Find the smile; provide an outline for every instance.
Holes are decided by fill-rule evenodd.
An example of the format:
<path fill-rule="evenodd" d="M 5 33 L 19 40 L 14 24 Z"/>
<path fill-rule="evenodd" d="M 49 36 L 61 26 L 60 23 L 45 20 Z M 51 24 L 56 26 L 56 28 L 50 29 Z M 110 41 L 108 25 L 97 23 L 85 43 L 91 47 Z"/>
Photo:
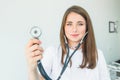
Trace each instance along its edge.
<path fill-rule="evenodd" d="M 78 34 L 71 34 L 72 37 L 76 37 L 80 35 Z"/>

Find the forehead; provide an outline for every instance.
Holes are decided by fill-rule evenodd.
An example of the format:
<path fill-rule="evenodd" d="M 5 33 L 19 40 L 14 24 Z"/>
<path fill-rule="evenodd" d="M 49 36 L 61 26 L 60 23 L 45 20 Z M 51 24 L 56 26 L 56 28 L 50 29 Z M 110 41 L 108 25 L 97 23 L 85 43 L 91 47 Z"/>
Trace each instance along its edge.
<path fill-rule="evenodd" d="M 74 12 L 70 12 L 67 17 L 66 20 L 67 21 L 85 21 L 84 17 L 79 14 Z"/>

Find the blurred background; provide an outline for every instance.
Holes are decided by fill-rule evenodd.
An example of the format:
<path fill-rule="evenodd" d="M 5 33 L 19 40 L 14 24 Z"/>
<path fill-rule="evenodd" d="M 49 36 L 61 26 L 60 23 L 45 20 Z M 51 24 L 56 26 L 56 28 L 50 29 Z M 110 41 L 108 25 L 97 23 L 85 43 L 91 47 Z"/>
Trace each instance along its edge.
<path fill-rule="evenodd" d="M 120 59 L 120 0 L 0 0 L 0 80 L 26 80 L 28 79 L 27 66 L 25 55 L 25 46 L 31 37 L 29 33 L 30 29 L 34 26 L 39 26 L 42 30 L 42 35 L 40 38 L 42 42 L 42 45 L 44 49 L 52 45 L 59 45 L 59 33 L 62 19 L 63 15 L 67 8 L 68 8 L 73 5 L 78 5 L 82 7 L 87 10 L 92 20 L 95 35 L 97 46 L 97 48 L 102 50 L 104 54 L 107 64 L 111 64 L 112 62 Z M 112 26 L 108 25 L 111 20 L 115 24 L 113 24 L 111 30 L 110 27 Z M 109 31 L 112 30 L 112 33 Z"/>

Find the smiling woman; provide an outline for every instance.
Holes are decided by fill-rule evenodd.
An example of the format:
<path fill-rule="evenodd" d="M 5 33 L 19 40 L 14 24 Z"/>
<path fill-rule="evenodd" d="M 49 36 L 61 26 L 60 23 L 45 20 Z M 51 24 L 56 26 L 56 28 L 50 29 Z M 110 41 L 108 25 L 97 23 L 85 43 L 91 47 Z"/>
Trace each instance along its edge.
<path fill-rule="evenodd" d="M 29 73 L 29 78 L 30 80 L 34 80 L 44 78 L 47 80 L 81 80 L 79 79 L 86 80 L 110 80 L 109 74 L 108 73 L 106 64 L 102 51 L 98 50 L 96 46 L 93 28 L 90 17 L 89 16 L 86 10 L 79 6 L 75 6 L 77 5 L 73 6 L 72 6 L 66 10 L 65 14 L 64 14 L 61 26 L 60 33 L 60 45 L 56 47 L 55 46 L 49 47 L 45 50 L 40 46 L 38 45 L 41 45 L 41 41 L 37 40 L 38 39 L 33 39 L 29 41 L 26 47 L 26 54 L 28 63 Z M 38 73 L 37 69 L 37 65 L 38 63 L 38 68 L 40 69 L 42 68 L 41 74 Z M 41 60 L 41 62 L 37 63 L 39 61 L 37 60 Z M 46 70 L 43 70 L 43 66 L 44 68 Z M 43 72 L 45 73 L 47 74 L 43 74 Z"/>
<path fill-rule="evenodd" d="M 72 13 L 69 13 L 68 18 L 67 16 L 65 27 L 65 34 L 68 39 L 69 46 L 75 47 L 75 45 L 76 47 L 79 42 L 81 38 L 82 38 L 86 31 L 86 23 L 84 18 L 80 15 L 74 12 L 70 12 Z"/>

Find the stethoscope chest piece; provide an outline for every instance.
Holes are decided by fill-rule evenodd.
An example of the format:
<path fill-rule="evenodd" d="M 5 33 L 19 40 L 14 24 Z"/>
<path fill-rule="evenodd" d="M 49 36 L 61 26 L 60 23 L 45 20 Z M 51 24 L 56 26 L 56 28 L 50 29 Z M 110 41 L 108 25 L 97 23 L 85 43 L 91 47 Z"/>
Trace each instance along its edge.
<path fill-rule="evenodd" d="M 30 31 L 31 36 L 35 38 L 39 38 L 41 36 L 42 32 L 41 28 L 37 27 L 39 26 L 35 26 L 31 28 Z"/>
<path fill-rule="evenodd" d="M 69 47 L 67 43 L 66 46 L 67 50 L 68 48 L 68 52 L 66 57 L 65 62 L 60 74 L 57 79 L 58 80 L 60 80 L 62 75 L 66 69 L 68 65 L 68 63 L 69 63 L 71 58 L 81 45 L 86 38 L 86 37 L 88 33 L 89 32 L 86 32 L 82 39 L 75 50 L 74 50 L 70 56 L 69 55 Z M 40 35 L 41 37 L 42 31 L 38 26 L 35 26 L 31 28 L 30 33 L 32 36 L 33 37 L 37 39 L 39 39 Z M 41 60 L 38 60 L 37 64 L 38 66 L 38 68 L 41 74 L 45 79 L 46 80 L 52 80 L 48 75 L 45 70 L 41 62 Z"/>

